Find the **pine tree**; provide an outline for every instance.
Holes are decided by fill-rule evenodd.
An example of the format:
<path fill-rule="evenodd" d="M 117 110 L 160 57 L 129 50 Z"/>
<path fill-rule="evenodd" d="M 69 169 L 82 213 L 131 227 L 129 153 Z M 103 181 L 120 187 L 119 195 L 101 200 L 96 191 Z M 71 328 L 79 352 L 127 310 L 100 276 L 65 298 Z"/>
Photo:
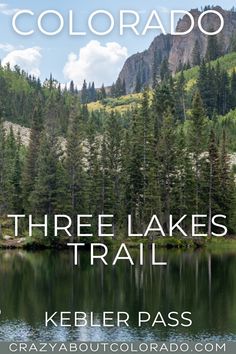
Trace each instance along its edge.
<path fill-rule="evenodd" d="M 116 220 L 119 220 L 120 214 L 119 206 L 120 200 L 120 181 L 121 159 L 122 132 L 122 128 L 120 118 L 118 114 L 112 111 L 107 120 L 106 121 L 106 127 L 104 135 L 103 144 L 103 168 L 104 176 L 103 174 L 104 182 L 104 211 L 115 215 Z"/>
<path fill-rule="evenodd" d="M 217 111 L 219 112 L 217 113 L 224 115 L 229 111 L 230 105 L 230 85 L 228 73 L 224 70 L 222 70 L 221 73 L 220 78 L 220 82 L 218 86 L 218 95 L 220 98 L 220 103 Z"/>
<path fill-rule="evenodd" d="M 72 232 L 73 237 L 76 239 L 76 233 L 74 228 L 76 223 L 76 214 L 85 210 L 85 196 L 84 198 L 85 184 L 84 172 L 83 153 L 82 140 L 81 129 L 82 119 L 78 112 L 78 108 L 74 104 L 74 108 L 71 113 L 70 122 L 69 133 L 67 139 L 67 151 L 65 163 L 67 174 L 67 183 L 69 194 L 69 202 L 68 207 L 73 221 Z"/>
<path fill-rule="evenodd" d="M 136 78 L 136 82 L 134 92 L 136 93 L 140 93 L 142 89 L 141 77 L 141 73 L 139 72 L 138 71 Z"/>
<path fill-rule="evenodd" d="M 92 82 L 91 88 L 90 92 L 91 90 L 90 95 L 90 101 L 93 102 L 97 100 L 97 93 L 96 91 L 94 82 Z"/>
<path fill-rule="evenodd" d="M 40 136 L 42 129 L 42 115 L 41 104 L 39 101 L 35 106 L 34 113 L 32 119 L 32 125 L 30 134 L 30 138 L 29 147 L 28 147 L 22 173 L 22 183 L 23 203 L 24 209 L 28 212 L 30 211 L 31 207 L 29 200 L 30 200 L 30 196 L 34 189 L 35 185 L 36 178 L 37 172 L 37 163 L 39 150 L 40 140 Z"/>
<path fill-rule="evenodd" d="M 86 130 L 86 134 L 87 138 L 85 143 L 87 153 L 86 154 L 86 169 L 87 173 L 86 192 L 86 203 L 88 206 L 88 213 L 93 215 L 98 216 L 101 211 L 100 207 L 101 207 L 102 178 L 99 157 L 100 159 L 100 154 L 101 146 L 100 139 L 97 133 L 97 130 L 95 118 L 92 114 L 89 118 L 88 124 Z M 95 233 L 95 227 L 93 227 L 94 231 Z"/>
<path fill-rule="evenodd" d="M 58 97 L 58 92 L 54 90 L 51 90 L 51 91 L 48 98 L 46 106 L 44 108 L 43 117 L 44 115 L 45 126 L 49 132 L 54 132 L 54 133 L 59 135 L 60 133 L 60 114 L 61 116 L 60 106 L 58 101 L 59 95 Z"/>
<path fill-rule="evenodd" d="M 177 151 L 176 154 L 176 170 L 175 183 L 173 187 L 172 196 L 173 197 L 172 210 L 173 215 L 178 219 L 187 213 L 189 215 L 194 214 L 195 210 L 192 202 L 194 199 L 195 194 L 194 185 L 194 178 L 193 163 L 191 155 L 188 148 L 186 138 L 183 127 L 181 127 L 177 133 L 176 147 Z M 187 219 L 184 223 L 185 227 L 188 227 L 191 232 L 191 225 L 187 223 Z"/>
<path fill-rule="evenodd" d="M 124 88 L 123 83 L 120 78 L 119 76 L 118 78 L 115 85 L 115 97 L 121 97 L 124 93 Z"/>
<path fill-rule="evenodd" d="M 186 102 L 185 85 L 185 80 L 184 75 L 182 70 L 181 72 L 177 79 L 174 91 L 175 91 L 175 96 L 176 100 L 175 105 L 176 116 L 177 116 L 179 121 L 182 122 L 186 120 L 186 105 L 185 100 Z"/>
<path fill-rule="evenodd" d="M 133 217 L 134 227 L 140 227 L 142 218 L 143 196 L 143 168 L 142 170 L 143 162 L 143 148 L 141 143 L 139 143 L 143 141 L 143 126 L 140 117 L 140 115 L 137 110 L 132 111 L 131 124 L 130 145 L 131 147 L 128 170 L 128 182 L 126 186 L 127 205 L 127 209 L 132 216 Z"/>
<path fill-rule="evenodd" d="M 206 56 L 206 60 L 209 61 L 214 60 L 218 58 L 220 53 L 219 52 L 219 47 L 217 37 L 216 35 L 212 36 L 208 36 L 207 39 L 207 45 Z M 209 31 L 213 31 L 212 29 Z"/>
<path fill-rule="evenodd" d="M 21 152 L 21 142 L 20 133 L 18 130 L 18 134 L 16 144 L 16 149 L 15 154 L 11 181 L 12 183 L 12 189 L 13 193 L 12 198 L 12 203 L 13 211 L 17 213 L 21 214 L 23 210 L 22 197 L 22 188 L 21 184 L 22 172 L 22 163 L 20 154 Z"/>
<path fill-rule="evenodd" d="M 131 150 L 132 152 L 131 138 L 132 134 L 131 133 L 131 127 L 128 129 L 124 129 L 122 139 L 123 143 L 121 146 L 121 159 L 120 182 L 120 187 L 121 185 L 120 194 L 120 212 L 121 230 L 123 227 L 124 233 L 124 235 L 127 236 L 126 227 L 126 223 L 127 215 L 129 215 L 131 211 L 130 200 L 131 196 L 130 195 L 130 190 L 129 186 L 130 176 L 129 177 L 130 170 L 129 170 L 131 162 Z"/>
<path fill-rule="evenodd" d="M 89 117 L 88 107 L 87 104 L 84 104 L 82 105 L 81 116 L 84 127 L 87 124 Z M 73 110 L 74 110 L 73 106 L 72 109 L 71 113 L 72 115 L 74 114 Z M 82 124 L 80 128 L 82 129 Z"/>
<path fill-rule="evenodd" d="M 71 94 L 74 94 L 75 90 L 73 79 L 70 83 L 70 87 L 69 90 Z"/>
<path fill-rule="evenodd" d="M 9 213 L 13 213 L 14 209 L 14 190 L 13 179 L 15 163 L 15 159 L 17 152 L 17 142 L 15 138 L 12 126 L 11 125 L 9 134 L 6 136 L 5 147 L 5 180 L 6 204 L 7 212 Z"/>
<path fill-rule="evenodd" d="M 125 79 L 123 79 L 122 84 L 122 96 L 126 95 L 126 84 Z"/>
<path fill-rule="evenodd" d="M 115 98 L 116 96 L 116 86 L 114 82 L 112 83 L 114 84 L 112 84 L 110 93 L 112 98 Z"/>
<path fill-rule="evenodd" d="M 154 121 L 154 137 L 157 142 L 158 138 L 164 117 L 168 112 L 171 112 L 171 114 L 174 114 L 175 107 L 174 96 L 172 89 L 168 83 L 164 82 L 159 85 L 157 85 L 154 91 L 152 102 L 152 108 L 151 108 Z"/>
<path fill-rule="evenodd" d="M 212 226 L 211 219 L 212 221 L 212 216 L 220 212 L 219 205 L 219 197 L 220 175 L 220 171 L 219 156 L 218 147 L 217 147 L 215 134 L 213 130 L 211 130 L 209 142 L 209 147 L 208 151 L 209 155 L 208 161 L 209 159 L 209 173 L 207 177 L 208 185 L 208 235 L 210 236 L 212 232 Z"/>
<path fill-rule="evenodd" d="M 154 134 L 155 132 L 154 118 L 151 112 L 149 104 L 149 92 L 145 93 L 145 90 L 142 105 L 141 113 L 144 124 L 144 138 L 143 151 L 144 159 L 142 168 L 144 181 L 143 182 L 143 220 L 145 225 L 148 222 L 153 214 L 159 213 L 161 209 L 161 205 L 160 190 L 158 183 L 158 161 L 155 136 Z M 147 94 L 147 97 L 144 96 Z"/>
<path fill-rule="evenodd" d="M 230 108 L 234 109 L 235 107 L 236 109 L 236 71 L 234 70 L 233 70 L 230 81 Z"/>
<path fill-rule="evenodd" d="M 162 212 L 163 224 L 168 232 L 169 230 L 169 215 L 171 214 L 172 206 L 172 193 L 175 182 L 176 170 L 176 132 L 173 128 L 175 125 L 173 116 L 170 112 L 164 115 L 163 124 L 160 133 L 160 138 L 158 144 L 158 176 L 161 193 Z"/>
<path fill-rule="evenodd" d="M 85 79 L 82 86 L 81 95 L 81 103 L 84 104 L 88 103 L 88 93 L 86 80 Z"/>
<path fill-rule="evenodd" d="M 49 240 L 52 244 L 56 241 L 53 237 L 53 222 L 54 216 L 57 212 L 57 206 L 58 188 L 60 188 L 60 185 L 58 181 L 58 161 L 60 154 L 60 148 L 57 139 L 54 135 L 44 131 L 41 135 L 39 152 L 37 162 L 37 177 L 36 175 L 34 190 L 31 194 L 30 200 L 31 208 L 31 214 L 34 215 L 35 220 L 42 223 L 42 216 L 46 214 L 48 217 L 48 232 Z"/>
<path fill-rule="evenodd" d="M 206 129 L 207 131 L 205 114 L 202 101 L 198 91 L 194 96 L 192 105 L 191 118 L 190 117 L 191 122 L 189 134 L 189 149 L 192 154 L 193 163 L 194 169 L 194 178 L 195 198 L 194 196 L 195 213 L 198 214 L 200 207 L 200 189 L 201 185 L 200 174 L 201 166 L 202 168 L 203 158 L 202 153 L 204 152 L 206 141 Z"/>
<path fill-rule="evenodd" d="M 168 60 L 167 58 L 164 58 L 161 64 L 160 69 L 160 75 L 161 81 L 165 81 L 169 79 L 171 74 L 170 72 Z"/>
<path fill-rule="evenodd" d="M 203 103 L 205 111 L 209 118 L 211 118 L 214 112 L 217 108 L 217 83 L 218 67 L 216 68 L 216 72 L 215 70 L 210 64 L 206 65 L 204 60 L 203 59 L 201 66 L 200 65 L 199 76 L 197 82 L 197 86 L 201 96 Z"/>
<path fill-rule="evenodd" d="M 101 91 L 101 100 L 107 99 L 106 98 L 106 91 L 104 85 L 105 84 L 102 84 Z"/>
<path fill-rule="evenodd" d="M 152 87 L 154 90 L 158 82 L 158 65 L 159 67 L 158 63 L 159 59 L 158 53 L 154 52 L 154 55 L 152 67 Z"/>

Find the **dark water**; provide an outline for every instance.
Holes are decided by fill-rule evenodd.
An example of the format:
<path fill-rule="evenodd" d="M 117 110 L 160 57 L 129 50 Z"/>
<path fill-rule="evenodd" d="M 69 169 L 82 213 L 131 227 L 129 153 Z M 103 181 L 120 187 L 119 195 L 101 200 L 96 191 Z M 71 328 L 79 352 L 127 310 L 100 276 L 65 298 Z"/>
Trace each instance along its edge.
<path fill-rule="evenodd" d="M 0 308 L 2 312 L 0 316 L 0 340 L 49 340 L 53 341 L 66 340 L 163 340 L 186 339 L 236 340 L 236 252 L 230 251 L 211 253 L 204 251 L 193 252 L 169 251 L 161 251 L 161 255 L 168 263 L 167 267 L 152 267 L 150 253 L 146 253 L 146 266 L 129 266 L 125 262 L 118 264 L 114 267 L 98 264 L 92 268 L 89 263 L 89 255 L 86 251 L 80 257 L 80 268 L 73 267 L 73 254 L 69 252 L 57 252 L 46 251 L 34 253 L 19 251 L 1 251 L 0 256 Z M 52 313 L 56 311 L 72 311 L 95 312 L 96 323 L 99 323 L 102 311 L 127 311 L 130 315 L 130 327 L 110 328 L 99 327 L 85 328 L 65 327 L 67 328 L 44 327 L 44 321 L 45 311 Z M 141 328 L 137 326 L 137 311 L 147 311 L 153 316 L 160 310 L 164 315 L 170 311 L 182 312 L 187 310 L 192 312 L 193 325 L 189 328 L 178 327 L 177 329 L 146 325 Z"/>

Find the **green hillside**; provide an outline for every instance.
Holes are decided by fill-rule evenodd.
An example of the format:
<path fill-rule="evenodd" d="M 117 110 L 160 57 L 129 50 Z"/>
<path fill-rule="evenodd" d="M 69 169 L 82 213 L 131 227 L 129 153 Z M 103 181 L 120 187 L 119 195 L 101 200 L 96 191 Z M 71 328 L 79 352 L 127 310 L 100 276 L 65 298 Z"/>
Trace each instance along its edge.
<path fill-rule="evenodd" d="M 178 73 L 173 79 L 168 70 L 161 83 L 157 84 L 153 90 L 144 89 L 142 93 L 113 98 L 105 97 L 100 101 L 88 103 L 88 90 L 80 94 L 72 87 L 68 90 L 62 90 L 60 86 L 52 77 L 43 83 L 16 68 L 12 70 L 8 67 L 0 67 L 0 104 L 1 114 L 4 119 L 31 128 L 28 144 L 24 145 L 21 137 L 9 129 L 10 133 L 6 134 L 5 125 L 0 122 L 0 222 L 3 237 L 11 226 L 4 223 L 7 214 L 35 214 L 37 222 L 42 222 L 41 216 L 47 214 L 49 219 L 49 237 L 45 239 L 40 232 L 35 232 L 32 241 L 45 246 L 56 247 L 57 242 L 53 235 L 53 215 L 58 214 L 63 215 L 67 213 L 75 220 L 77 213 L 94 215 L 96 220 L 99 214 L 114 215 L 116 221 L 116 234 L 121 238 L 126 237 L 126 218 L 128 214 L 134 215 L 136 227 L 141 230 L 149 223 L 151 215 L 157 214 L 161 215 L 163 226 L 168 235 L 168 215 L 172 215 L 176 221 L 180 215 L 205 214 L 213 215 L 223 211 L 227 216 L 229 233 L 236 234 L 236 222 L 235 183 L 232 168 L 234 164 L 232 152 L 236 151 L 236 75 L 234 71 L 236 54 L 234 53 L 210 63 L 202 63 L 200 67 Z M 184 224 L 187 234 L 191 234 L 191 219 L 186 219 Z M 27 236 L 27 230 L 22 223 L 21 236 Z M 90 229 L 96 235 L 96 222 Z M 64 149 L 58 137 L 64 137 Z"/>
<path fill-rule="evenodd" d="M 216 67 L 217 63 L 219 63 L 221 67 L 231 73 L 234 68 L 236 71 L 236 52 L 232 52 L 232 53 L 227 54 L 215 60 L 210 62 L 210 64 Z M 199 70 L 199 66 L 195 66 L 195 67 L 188 70 L 184 71 L 184 75 L 187 81 L 191 80 L 192 79 L 196 79 Z"/>
<path fill-rule="evenodd" d="M 142 94 L 140 93 L 135 93 L 127 95 L 116 98 L 108 98 L 94 102 L 89 103 L 88 106 L 89 111 L 104 110 L 104 109 L 109 112 L 113 110 L 114 110 L 120 113 L 125 113 L 126 111 L 131 109 L 137 105 L 141 104 Z"/>
<path fill-rule="evenodd" d="M 233 70 L 236 70 L 236 52 L 235 52 L 227 54 L 221 57 L 216 60 L 210 62 L 210 66 L 211 65 L 216 68 L 218 64 L 220 65 L 222 69 L 226 70 L 229 74 L 230 75 L 232 74 Z M 184 77 L 186 81 L 186 90 L 190 90 L 196 83 L 199 73 L 199 66 L 196 66 L 192 68 L 184 71 Z M 177 78 L 179 75 L 181 74 L 177 74 Z"/>
<path fill-rule="evenodd" d="M 89 103 L 88 106 L 89 111 L 105 110 L 109 112 L 114 110 L 120 113 L 124 113 L 128 110 L 135 106 L 140 104 L 142 95 L 139 93 L 130 94 L 116 98 L 109 98 L 102 100 L 97 100 L 99 101 Z M 234 52 L 223 56 L 207 64 L 212 66 L 214 69 L 218 65 L 230 75 L 231 75 L 234 70 L 236 71 L 236 52 Z M 187 94 L 191 96 L 193 91 L 196 87 L 196 83 L 199 76 L 199 65 L 192 68 L 183 71 L 185 82 L 185 90 Z M 180 77 L 180 73 L 177 73 L 174 78 L 176 80 Z M 152 92 L 150 92 L 150 97 L 152 97 Z"/>

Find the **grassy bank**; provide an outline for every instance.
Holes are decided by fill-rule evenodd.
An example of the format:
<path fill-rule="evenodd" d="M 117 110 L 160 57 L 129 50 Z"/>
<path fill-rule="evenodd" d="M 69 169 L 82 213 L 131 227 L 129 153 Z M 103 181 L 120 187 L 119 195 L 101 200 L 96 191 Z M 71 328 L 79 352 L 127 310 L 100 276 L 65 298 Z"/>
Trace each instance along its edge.
<path fill-rule="evenodd" d="M 158 247 L 168 249 L 190 249 L 204 248 L 208 249 L 225 248 L 236 248 L 236 236 L 229 236 L 222 238 L 211 237 L 203 238 L 166 237 L 159 237 L 152 240 L 148 239 L 138 239 L 134 240 L 128 239 L 118 239 L 112 240 L 108 238 L 103 240 L 96 238 L 91 239 L 90 242 L 102 243 L 102 241 L 112 248 L 118 248 L 123 241 L 126 244 L 128 248 L 138 248 L 141 242 L 147 245 L 153 243 L 155 243 Z M 52 243 L 48 238 L 46 241 L 42 238 L 27 238 L 11 238 L 7 240 L 0 240 L 0 249 L 24 249 L 28 250 L 59 249 L 67 249 L 67 243 L 72 241 L 61 238 Z M 79 241 L 86 243 L 88 239 L 84 240 Z M 89 248 L 89 243 L 87 243 Z"/>

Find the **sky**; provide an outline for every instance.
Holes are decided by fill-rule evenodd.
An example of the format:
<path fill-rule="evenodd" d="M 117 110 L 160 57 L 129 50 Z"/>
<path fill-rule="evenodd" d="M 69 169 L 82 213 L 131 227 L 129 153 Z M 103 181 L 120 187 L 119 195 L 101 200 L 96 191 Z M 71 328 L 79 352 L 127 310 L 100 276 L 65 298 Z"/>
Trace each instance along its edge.
<path fill-rule="evenodd" d="M 84 79 L 95 82 L 96 87 L 100 87 L 103 83 L 108 86 L 116 79 L 127 57 L 148 48 L 154 37 L 160 33 L 156 30 L 151 30 L 145 35 L 136 36 L 129 28 L 126 32 L 122 37 L 119 32 L 119 10 L 133 10 L 139 13 L 141 19 L 138 27 L 141 32 L 151 11 L 157 10 L 167 30 L 169 21 L 170 10 L 188 10 L 208 5 L 219 5 L 226 9 L 232 8 L 235 4 L 233 0 L 218 0 L 214 1 L 184 0 L 180 1 L 174 0 L 123 0 L 44 0 L 37 1 L 33 0 L 15 0 L 0 2 L 0 57 L 3 65 L 9 62 L 11 66 L 18 65 L 27 72 L 38 77 L 43 81 L 52 73 L 53 77 L 64 85 L 73 80 L 80 89 Z M 103 36 L 98 36 L 90 32 L 87 25 L 89 15 L 96 10 L 105 10 L 111 13 L 115 20 L 114 30 L 110 34 Z M 36 26 L 38 17 L 44 10 L 57 10 L 64 17 L 64 26 L 62 31 L 54 36 L 47 36 L 39 31 Z M 17 11 L 27 9 L 34 12 L 34 16 L 26 15 L 18 20 L 17 24 L 22 31 L 36 30 L 31 36 L 22 36 L 16 33 L 12 27 L 12 18 Z M 68 10 L 73 10 L 74 18 L 74 30 L 87 32 L 86 36 L 69 36 Z M 58 19 L 52 15 L 44 18 L 43 25 L 46 30 L 52 31 L 58 28 Z M 94 27 L 101 31 L 105 31 L 107 24 L 103 16 L 97 16 L 94 21 Z"/>

